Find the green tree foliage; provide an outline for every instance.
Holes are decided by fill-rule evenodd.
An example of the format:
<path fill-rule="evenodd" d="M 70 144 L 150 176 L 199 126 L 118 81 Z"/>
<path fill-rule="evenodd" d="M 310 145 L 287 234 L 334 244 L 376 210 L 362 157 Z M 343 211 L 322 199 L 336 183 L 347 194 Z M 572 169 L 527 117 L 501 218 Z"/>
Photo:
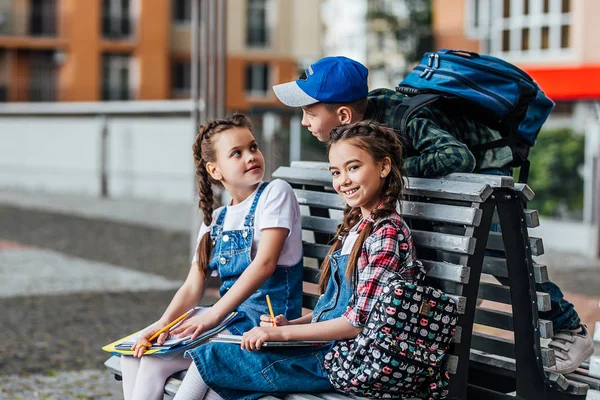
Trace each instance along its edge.
<path fill-rule="evenodd" d="M 539 133 L 536 145 L 530 150 L 530 158 L 531 166 L 528 184 L 534 191 L 536 195 L 528 207 L 538 210 L 541 215 L 557 217 L 579 218 L 583 207 L 583 194 L 584 182 L 579 170 L 584 165 L 584 152 L 585 140 L 583 135 L 575 134 L 571 129 L 559 129 L 557 130 L 545 130 Z"/>
<path fill-rule="evenodd" d="M 431 0 L 398 0 L 403 2 L 408 12 L 407 17 L 401 19 L 384 6 L 378 6 L 378 2 L 372 2 L 369 10 L 367 14 L 367 19 L 371 21 L 380 20 L 385 21 L 387 25 L 387 29 L 392 32 L 400 46 L 400 50 L 407 61 L 410 63 L 419 61 L 425 52 L 434 50 L 433 36 L 432 31 L 432 7 Z"/>

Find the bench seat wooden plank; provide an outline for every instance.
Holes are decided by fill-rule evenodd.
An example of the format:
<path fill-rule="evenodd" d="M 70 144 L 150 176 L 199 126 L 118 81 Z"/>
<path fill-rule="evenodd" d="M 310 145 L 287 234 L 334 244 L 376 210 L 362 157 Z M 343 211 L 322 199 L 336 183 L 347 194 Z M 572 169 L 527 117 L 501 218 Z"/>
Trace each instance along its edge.
<path fill-rule="evenodd" d="M 481 220 L 482 211 L 476 208 L 439 204 L 402 200 L 401 205 L 402 215 L 407 218 L 424 219 L 436 222 L 457 224 L 471 226 L 478 226 Z M 334 193 L 318 192 L 300 189 L 294 189 L 295 194 L 298 201 L 301 206 L 318 207 L 344 211 L 346 204 L 340 196 Z"/>
<path fill-rule="evenodd" d="M 596 390 L 600 390 L 600 379 L 595 378 L 590 376 L 588 371 L 581 369 L 577 369 L 574 373 L 566 374 L 565 377 L 570 380 L 579 382 L 587 384 L 591 389 Z"/>
<path fill-rule="evenodd" d="M 498 232 L 490 232 L 487 244 L 487 249 L 490 250 L 504 251 L 504 245 L 502 237 L 502 233 Z M 541 238 L 533 237 L 529 237 L 529 243 L 532 256 L 539 256 L 544 254 L 543 242 Z"/>
<path fill-rule="evenodd" d="M 539 215 L 537 210 L 525 210 L 524 209 L 526 226 L 529 228 L 535 228 L 540 226 L 540 222 Z M 495 211 L 493 215 L 492 223 L 495 224 L 499 224 L 499 219 L 497 211 Z"/>
<path fill-rule="evenodd" d="M 467 237 L 436 232 L 431 232 L 416 230 L 412 230 L 413 239 L 416 245 L 432 249 L 457 253 L 462 254 L 473 254 L 475 246 L 475 239 L 471 237 Z M 338 222 L 329 218 L 302 215 L 302 225 L 303 229 L 321 233 L 334 234 L 337 228 Z"/>
<path fill-rule="evenodd" d="M 511 304 L 510 288 L 506 286 L 498 285 L 485 282 L 481 282 L 479 286 L 478 297 L 487 300 L 507 304 Z M 536 292 L 537 298 L 537 305 L 538 311 L 551 311 L 551 306 L 549 294 L 541 292 Z"/>
<path fill-rule="evenodd" d="M 483 273 L 505 278 L 508 278 L 508 273 L 506 264 L 506 260 L 503 258 L 486 256 L 484 259 L 482 269 Z M 534 263 L 533 267 L 534 271 L 534 279 L 536 283 L 541 283 L 548 282 L 549 278 L 547 266 L 546 265 Z"/>
<path fill-rule="evenodd" d="M 435 198 L 468 201 L 476 202 L 480 203 L 485 201 L 491 194 L 493 190 L 489 185 L 481 183 L 463 182 L 438 179 L 409 178 L 405 191 L 406 196 L 421 196 L 429 198 Z M 323 171 L 319 169 L 314 169 L 307 173 L 306 169 L 287 167 L 279 167 L 272 175 L 273 178 L 283 179 L 291 183 L 307 185 L 326 186 L 331 186 L 331 175 L 329 171 Z"/>
<path fill-rule="evenodd" d="M 515 358 L 514 341 L 499 337 L 478 332 L 474 332 L 472 338 L 471 347 L 488 353 L 497 354 L 506 357 Z"/>
<path fill-rule="evenodd" d="M 427 248 L 432 249 L 451 252 L 455 253 L 472 255 L 475 249 L 476 239 L 472 237 L 453 235 L 436 232 L 431 232 L 416 230 L 412 230 L 413 239 L 416 245 Z"/>
<path fill-rule="evenodd" d="M 474 322 L 478 324 L 492 327 L 509 331 L 514 331 L 512 314 L 507 312 L 482 308 L 478 307 L 476 310 L 475 315 Z M 540 337 L 549 339 L 553 337 L 553 328 L 552 321 L 541 319 L 539 319 L 539 327 Z"/>
<path fill-rule="evenodd" d="M 489 185 L 493 188 L 514 188 L 515 183 L 513 177 L 509 176 L 494 175 L 490 175 L 471 173 L 452 173 L 440 178 L 442 179 L 452 181 L 458 181 L 478 183 L 484 183 Z"/>
<path fill-rule="evenodd" d="M 445 262 L 441 262 L 425 260 L 421 260 L 427 272 L 427 277 L 442 280 L 460 283 L 468 283 L 471 268 L 460 265 L 453 264 Z M 316 268 L 304 267 L 303 280 L 312 283 L 318 283 L 319 277 L 319 270 L 315 269 Z M 304 256 L 308 256 L 305 252 Z"/>
<path fill-rule="evenodd" d="M 521 183 L 515 183 L 514 188 L 515 191 L 526 201 L 531 201 L 535 197 L 535 193 L 534 192 L 527 184 Z"/>
<path fill-rule="evenodd" d="M 449 263 L 450 262 L 423 260 L 422 258 L 421 260 L 427 272 L 427 277 L 459 283 L 468 283 L 470 276 L 470 268 L 466 266 Z"/>

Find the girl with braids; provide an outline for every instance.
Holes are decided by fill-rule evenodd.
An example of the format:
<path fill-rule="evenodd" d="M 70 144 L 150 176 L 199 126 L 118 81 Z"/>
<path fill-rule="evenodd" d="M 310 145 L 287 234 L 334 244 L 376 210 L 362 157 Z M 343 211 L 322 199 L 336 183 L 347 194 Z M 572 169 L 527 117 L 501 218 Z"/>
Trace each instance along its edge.
<path fill-rule="evenodd" d="M 174 400 L 199 400 L 221 397 L 225 399 L 254 399 L 270 394 L 290 392 L 321 392 L 333 390 L 324 366 L 324 358 L 332 346 L 271 348 L 258 351 L 265 341 L 314 340 L 336 340 L 353 339 L 361 332 L 377 298 L 390 277 L 400 275 L 411 283 L 421 278 L 422 266 L 416 259 L 411 232 L 395 208 L 402 194 L 403 180 L 401 172 L 402 148 L 394 132 L 376 123 L 364 121 L 353 124 L 337 126 L 332 132 L 327 146 L 334 189 L 347 203 L 342 223 L 338 227 L 335 241 L 321 267 L 320 290 L 322 294 L 312 314 L 292 320 L 282 314 L 272 318 L 266 315 L 261 316 L 261 326 L 244 333 L 241 347 L 223 343 L 210 343 L 196 349 L 193 354 L 194 360 Z M 352 283 L 357 270 L 358 282 Z"/>
<path fill-rule="evenodd" d="M 162 399 L 165 381 L 169 376 L 190 366 L 192 359 L 181 353 L 169 359 L 149 355 L 143 356 L 149 337 L 187 310 L 198 304 L 204 293 L 209 274 L 218 273 L 221 279 L 220 298 L 217 303 L 200 314 L 188 318 L 176 328 L 171 330 L 171 334 L 195 337 L 219 324 L 230 312 L 237 310 L 240 314 L 227 327 L 229 333 L 240 335 L 258 325 L 262 314 L 269 313 L 265 295 L 270 295 L 273 309 L 289 318 L 301 317 L 302 275 L 302 236 L 299 206 L 291 186 L 282 179 L 264 183 L 264 159 L 253 136 L 249 119 L 241 114 L 235 114 L 231 118 L 208 121 L 200 130 L 193 147 L 200 201 L 199 206 L 203 213 L 204 220 L 199 232 L 197 250 L 186 279 L 159 320 L 146 329 L 134 347 L 134 357 L 121 356 L 124 399 Z M 230 205 L 213 210 L 213 196 L 212 185 L 223 185 L 232 198 Z M 167 335 L 163 333 L 156 341 L 163 344 Z"/>

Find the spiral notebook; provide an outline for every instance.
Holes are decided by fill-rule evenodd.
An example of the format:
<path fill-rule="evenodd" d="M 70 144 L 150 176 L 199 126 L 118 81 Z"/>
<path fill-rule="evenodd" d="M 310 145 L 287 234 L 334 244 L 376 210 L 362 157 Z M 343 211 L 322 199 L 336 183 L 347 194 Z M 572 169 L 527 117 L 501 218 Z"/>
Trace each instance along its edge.
<path fill-rule="evenodd" d="M 163 345 L 154 345 L 146 350 L 145 354 L 164 354 L 173 351 L 184 349 L 192 346 L 205 340 L 221 331 L 238 316 L 238 312 L 233 311 L 229 314 L 219 325 L 203 333 L 192 340 L 190 335 L 183 337 L 169 337 Z M 139 336 L 146 328 L 144 328 L 134 333 L 122 338 L 101 348 L 107 352 L 125 355 L 132 355 L 134 351 L 130 350 L 137 340 Z M 195 307 L 195 311 L 186 318 L 170 329 L 176 328 L 182 322 L 191 317 L 199 315 L 207 311 L 210 307 Z"/>

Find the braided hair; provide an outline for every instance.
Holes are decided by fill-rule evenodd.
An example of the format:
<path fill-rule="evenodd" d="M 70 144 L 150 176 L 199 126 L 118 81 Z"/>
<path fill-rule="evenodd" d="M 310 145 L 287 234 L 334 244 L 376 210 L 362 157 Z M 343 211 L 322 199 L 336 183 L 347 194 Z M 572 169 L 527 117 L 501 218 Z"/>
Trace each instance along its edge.
<path fill-rule="evenodd" d="M 195 167 L 197 185 L 199 193 L 199 200 L 198 205 L 203 214 L 203 223 L 207 226 L 211 226 L 214 203 L 214 197 L 212 185 L 222 186 L 221 182 L 212 178 L 205 167 L 207 163 L 216 161 L 216 152 L 214 146 L 214 140 L 217 135 L 232 128 L 246 128 L 252 132 L 250 120 L 244 114 L 235 113 L 230 118 L 209 120 L 203 125 L 199 127 L 199 132 L 192 147 Z M 202 238 L 197 249 L 198 261 L 201 272 L 206 276 L 212 251 L 212 241 L 210 237 L 210 232 L 206 232 Z"/>
<path fill-rule="evenodd" d="M 374 222 L 395 212 L 397 201 L 401 199 L 404 186 L 402 170 L 402 158 L 403 148 L 396 132 L 391 129 L 373 121 L 366 120 L 347 125 L 340 125 L 332 130 L 327 146 L 328 154 L 336 143 L 347 141 L 350 144 L 364 150 L 370 154 L 375 162 L 382 162 L 387 156 L 391 161 L 391 169 L 385 180 L 380 193 L 378 205 L 372 211 L 359 235 L 349 256 L 346 274 L 349 278 L 353 276 L 365 239 L 372 233 Z M 344 211 L 342 223 L 338 225 L 333 244 L 321 265 L 321 274 L 319 282 L 321 293 L 325 292 L 331 271 L 330 266 L 329 256 L 340 248 L 344 239 L 348 234 L 353 226 L 357 224 L 362 218 L 360 207 L 351 207 L 347 205 Z"/>

